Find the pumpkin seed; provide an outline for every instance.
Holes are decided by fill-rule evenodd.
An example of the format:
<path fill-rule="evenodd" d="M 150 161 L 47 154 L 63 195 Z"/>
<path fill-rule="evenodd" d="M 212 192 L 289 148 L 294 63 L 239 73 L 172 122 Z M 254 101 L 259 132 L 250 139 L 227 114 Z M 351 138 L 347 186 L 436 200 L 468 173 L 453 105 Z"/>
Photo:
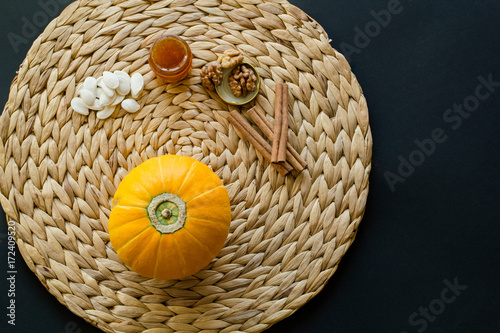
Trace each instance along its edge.
<path fill-rule="evenodd" d="M 125 99 L 121 104 L 122 108 L 126 110 L 127 112 L 134 113 L 138 111 L 140 109 L 140 105 L 133 99 Z"/>
<path fill-rule="evenodd" d="M 88 107 L 94 104 L 96 99 L 95 95 L 90 91 L 86 89 L 82 89 L 80 92 L 80 97 L 82 100 L 85 106 Z"/>
<path fill-rule="evenodd" d="M 98 79 L 99 85 L 105 94 L 113 98 L 113 96 L 114 98 L 116 93 L 115 90 L 106 85 L 103 79 L 100 78 L 101 80 Z"/>
<path fill-rule="evenodd" d="M 112 115 L 115 109 L 115 107 L 113 106 L 108 106 L 102 110 L 98 112 L 97 113 L 96 115 L 98 119 L 106 119 Z"/>
<path fill-rule="evenodd" d="M 71 106 L 75 112 L 76 112 L 83 115 L 89 115 L 89 110 L 84 104 L 82 99 L 77 97 L 75 98 L 73 98 L 71 102 Z"/>
<path fill-rule="evenodd" d="M 79 84 L 76 90 L 76 95 L 79 96 L 81 91 L 81 90 L 85 89 L 84 84 L 80 84 L 80 86 Z"/>
<path fill-rule="evenodd" d="M 104 106 L 102 106 L 99 100 L 100 99 L 95 99 L 94 103 L 91 105 L 87 105 L 87 107 L 91 110 L 99 111 L 104 109 Z"/>
<path fill-rule="evenodd" d="M 123 71 L 115 71 L 114 74 L 120 78 L 121 78 L 127 81 L 128 82 L 130 82 L 131 76 L 130 78 L 129 74 Z"/>
<path fill-rule="evenodd" d="M 119 81 L 117 76 L 114 74 L 108 71 L 105 71 L 103 74 L 103 81 L 105 84 L 107 86 L 112 89 L 117 89 L 119 85 Z"/>
<path fill-rule="evenodd" d="M 125 96 L 123 95 L 117 95 L 115 99 L 112 103 L 111 105 L 115 106 L 121 103 L 125 98 Z"/>
<path fill-rule="evenodd" d="M 106 94 L 103 92 L 102 92 L 99 99 L 102 106 L 108 106 L 112 104 L 116 98 L 116 95 L 111 97 Z"/>
<path fill-rule="evenodd" d="M 119 85 L 117 89 L 116 90 L 118 94 L 123 95 L 127 95 L 129 94 L 131 89 L 130 78 L 128 80 L 122 77 L 119 77 Z"/>
<path fill-rule="evenodd" d="M 87 77 L 85 80 L 83 85 L 85 89 L 89 91 L 90 91 L 95 97 L 97 93 L 96 88 L 97 90 L 97 81 L 95 78 L 91 77 Z"/>
<path fill-rule="evenodd" d="M 133 98 L 137 98 L 142 91 L 144 87 L 144 80 L 143 76 L 139 73 L 134 73 L 131 78 L 131 90 L 132 96 Z"/>

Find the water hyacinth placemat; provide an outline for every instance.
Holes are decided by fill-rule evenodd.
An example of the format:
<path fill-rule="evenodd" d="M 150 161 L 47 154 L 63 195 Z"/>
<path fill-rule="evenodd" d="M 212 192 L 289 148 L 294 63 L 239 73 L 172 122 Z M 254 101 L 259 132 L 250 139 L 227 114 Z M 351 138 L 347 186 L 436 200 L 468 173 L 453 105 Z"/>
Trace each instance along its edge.
<path fill-rule="evenodd" d="M 71 3 L 45 30 L 34 43 L 12 84 L 9 99 L 0 119 L 0 199 L 8 221 L 14 221 L 18 247 L 27 264 L 51 294 L 74 313 L 106 332 L 161 332 L 232 331 L 260 332 L 292 314 L 322 290 L 353 241 L 364 212 L 367 197 L 372 145 L 367 105 L 361 89 L 345 58 L 330 46 L 327 34 L 312 18 L 286 1 L 239 0 L 83 1 Z M 231 200 L 232 222 L 229 236 L 223 249 L 210 265 L 195 275 L 179 280 L 155 280 L 142 277 L 125 266 L 109 243 L 107 224 L 114 192 L 127 172 L 148 158 L 166 154 L 188 155 L 209 165 L 224 182 Z M 276 83 L 287 82 L 292 97 L 289 110 L 290 142 L 308 164 L 304 171 L 282 176 L 246 141 L 241 138 L 226 118 L 231 108 L 215 95 L 207 93 L 200 83 L 201 67 L 228 48 L 236 48 L 244 54 L 245 60 L 258 70 L 263 81 L 256 102 L 272 122 Z M 69 105 L 78 85 L 87 77 L 115 70 L 144 74 L 146 84 L 145 93 L 140 99 L 141 111 L 132 114 L 119 109 L 107 120 L 98 120 L 93 111 L 88 117 L 73 112 Z M 147 62 L 148 48 L 156 38 L 167 33 L 181 35 L 193 50 L 193 68 L 187 79 L 179 83 L 167 84 L 155 78 Z"/>

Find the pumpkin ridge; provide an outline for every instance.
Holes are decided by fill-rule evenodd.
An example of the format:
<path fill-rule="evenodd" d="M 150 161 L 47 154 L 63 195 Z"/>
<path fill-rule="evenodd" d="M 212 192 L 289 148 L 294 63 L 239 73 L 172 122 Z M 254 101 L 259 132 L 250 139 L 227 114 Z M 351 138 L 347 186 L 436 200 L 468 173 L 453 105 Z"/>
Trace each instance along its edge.
<path fill-rule="evenodd" d="M 146 210 L 147 209 L 141 206 L 137 206 L 123 205 L 119 204 L 114 207 L 119 207 L 127 209 L 142 209 Z"/>
<path fill-rule="evenodd" d="M 121 249 L 128 245 L 144 232 L 149 228 L 154 226 L 151 225 L 148 225 L 145 229 L 140 232 L 135 236 L 120 247 L 121 248 L 115 249 L 115 252 L 117 252 Z"/>
<path fill-rule="evenodd" d="M 218 221 L 216 221 L 200 218 L 192 216 L 186 216 L 186 222 L 189 219 L 194 219 L 202 221 L 204 221 L 212 223 L 216 223 L 222 225 L 226 227 L 230 227 L 228 225 Z"/>
<path fill-rule="evenodd" d="M 187 265 L 186 259 L 184 257 L 180 249 L 179 245 L 175 236 L 175 233 L 171 234 L 174 235 L 173 240 L 177 249 L 177 251 L 176 251 L 182 261 L 182 267 L 183 275 L 187 275 L 186 271 Z"/>
<path fill-rule="evenodd" d="M 123 226 L 131 222 L 135 222 L 144 218 L 147 218 L 147 211 L 140 207 L 128 206 L 116 205 L 112 210 L 109 215 L 108 220 L 108 230 Z"/>
<path fill-rule="evenodd" d="M 137 185 L 141 187 L 145 193 L 147 193 L 151 198 L 152 199 L 153 197 L 149 191 L 139 182 L 134 182 L 134 185 Z M 131 170 L 125 177 L 129 174 L 133 172 L 133 170 Z"/>
<path fill-rule="evenodd" d="M 137 208 L 143 208 L 145 207 L 141 205 L 133 206 L 130 205 L 130 202 L 126 205 L 122 205 L 121 202 L 123 201 L 122 199 L 128 198 L 120 193 L 120 195 L 117 199 L 116 195 L 120 190 L 120 186 L 118 186 L 117 190 L 113 196 L 113 200 L 112 207 L 113 208 L 116 206 L 128 207 Z M 151 196 L 150 192 L 145 189 L 139 182 L 136 182 L 135 185 L 141 186 L 140 187 L 144 193 L 146 193 L 149 198 L 146 202 L 149 202 L 155 197 Z M 128 188 L 125 188 L 125 191 L 128 191 Z M 129 201 L 131 201 L 130 200 L 126 200 Z"/>
<path fill-rule="evenodd" d="M 215 187 L 200 194 L 194 197 L 187 201 L 186 200 L 186 204 L 193 200 L 198 198 L 215 190 L 219 188 L 224 187 L 224 185 L 220 185 L 216 187 Z"/>
<path fill-rule="evenodd" d="M 160 175 L 163 175 L 163 172 L 161 160 L 160 158 L 157 158 L 158 167 L 160 171 Z M 163 192 L 165 193 L 166 191 L 165 185 L 162 181 Z M 156 272 L 156 269 L 155 270 Z"/>
<path fill-rule="evenodd" d="M 199 241 L 188 229 L 184 227 L 185 231 L 199 244 L 200 244 L 201 247 L 205 249 L 210 256 L 216 257 L 217 254 L 213 254 L 207 246 Z"/>
<path fill-rule="evenodd" d="M 157 248 L 156 255 L 155 264 L 153 272 L 153 277 L 156 278 L 157 274 L 158 263 L 159 257 L 159 253 L 161 245 L 161 239 L 163 235 L 160 231 L 160 238 L 158 242 L 158 246 Z"/>
<path fill-rule="evenodd" d="M 177 190 L 178 191 L 174 194 L 178 195 L 178 194 L 185 184 L 188 179 L 189 179 L 191 174 L 193 170 L 196 166 L 196 165 L 195 161 L 191 166 L 189 170 L 186 174 L 182 183 Z M 201 161 L 200 163 L 202 163 Z"/>
<path fill-rule="evenodd" d="M 123 195 L 118 196 L 120 197 L 116 197 L 116 193 L 118 193 L 119 188 L 118 186 L 117 190 L 113 196 L 112 208 L 117 207 L 115 206 L 120 206 L 134 208 L 144 208 L 142 205 L 132 206 L 130 204 L 126 205 L 123 205 L 121 204 L 122 200 L 126 197 Z M 144 191 L 146 193 L 151 197 L 150 193 L 148 192 L 141 186 L 141 187 Z"/>
<path fill-rule="evenodd" d="M 132 220 L 122 224 L 114 228 L 120 228 L 133 222 L 136 222 L 140 220 L 141 219 L 135 219 L 137 220 Z M 145 218 L 149 219 L 148 218 L 147 215 Z M 108 221 L 108 225 L 109 227 L 109 223 Z"/>

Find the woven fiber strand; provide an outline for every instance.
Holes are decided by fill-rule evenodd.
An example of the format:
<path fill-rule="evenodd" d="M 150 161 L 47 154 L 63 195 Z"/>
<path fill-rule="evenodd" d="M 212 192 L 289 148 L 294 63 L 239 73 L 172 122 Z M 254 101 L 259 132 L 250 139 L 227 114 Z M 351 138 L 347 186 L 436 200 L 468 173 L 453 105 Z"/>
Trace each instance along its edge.
<path fill-rule="evenodd" d="M 286 1 L 236 0 L 82 1 L 71 4 L 50 24 L 34 43 L 12 84 L 9 99 L 0 120 L 0 199 L 8 220 L 15 222 L 18 248 L 29 267 L 52 294 L 74 313 L 106 332 L 162 332 L 231 331 L 260 332 L 292 314 L 320 291 L 337 269 L 339 262 L 353 241 L 364 212 L 368 190 L 372 143 L 366 100 L 357 81 L 344 57 L 331 47 L 326 33 L 313 19 Z M 224 248 L 212 263 L 196 275 L 180 280 L 161 281 L 142 277 L 127 268 L 115 253 L 109 241 L 107 226 L 113 193 L 127 172 L 146 159 L 163 154 L 188 155 L 209 165 L 223 181 L 231 197 L 232 219 L 230 233 Z M 230 47 L 240 49 L 248 62 L 257 68 L 263 82 L 256 103 L 273 121 L 274 87 L 277 82 L 287 82 L 290 90 L 289 141 L 307 162 L 305 171 L 283 177 L 244 140 L 226 120 L 230 107 L 201 86 L 200 74 L 202 66 Z M 143 108 L 135 115 L 120 110 L 107 120 L 98 120 L 93 112 L 87 117 L 74 113 L 69 105 L 78 84 L 89 76 L 99 77 L 105 71 L 123 70 L 129 73 L 141 72 L 145 77 L 146 89 L 139 101 Z M 181 35 L 191 46 L 194 58 L 191 74 L 182 83 L 166 84 L 154 77 L 147 63 L 148 48 L 155 38 L 167 33 Z"/>

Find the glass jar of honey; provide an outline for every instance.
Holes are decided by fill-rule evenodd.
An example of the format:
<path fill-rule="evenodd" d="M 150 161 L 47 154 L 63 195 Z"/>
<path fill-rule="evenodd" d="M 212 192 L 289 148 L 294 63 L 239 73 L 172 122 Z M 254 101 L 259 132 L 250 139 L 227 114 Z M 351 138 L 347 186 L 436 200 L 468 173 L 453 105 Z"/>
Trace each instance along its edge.
<path fill-rule="evenodd" d="M 174 35 L 164 35 L 156 40 L 151 48 L 148 61 L 152 70 L 154 71 L 157 76 L 166 82 L 178 82 L 185 78 L 191 70 L 192 62 L 192 53 L 190 48 L 186 41 L 178 36 Z"/>

